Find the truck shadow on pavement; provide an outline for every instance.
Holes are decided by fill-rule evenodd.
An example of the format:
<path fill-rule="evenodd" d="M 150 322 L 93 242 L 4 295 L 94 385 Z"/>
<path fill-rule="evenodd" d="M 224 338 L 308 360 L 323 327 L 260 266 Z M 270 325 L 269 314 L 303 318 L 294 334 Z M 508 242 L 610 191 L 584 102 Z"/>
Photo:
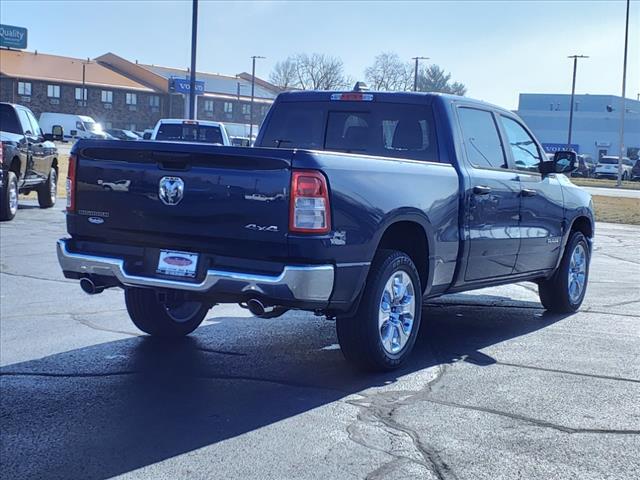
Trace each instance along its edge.
<path fill-rule="evenodd" d="M 321 407 L 372 387 L 388 385 L 391 390 L 399 379 L 427 368 L 463 360 L 484 366 L 494 360 L 479 351 L 484 348 L 541 329 L 559 321 L 562 317 L 544 314 L 538 303 L 516 302 L 516 306 L 496 307 L 489 300 L 484 306 L 440 303 L 427 305 L 415 353 L 404 369 L 388 374 L 367 374 L 354 370 L 344 360 L 336 344 L 334 324 L 299 313 L 279 319 L 212 318 L 190 337 L 171 342 L 147 337 L 134 337 L 87 347 L 4 367 L 1 371 L 0 417 L 4 428 L 1 452 L 3 478 L 106 478 L 132 471 L 192 451 L 221 442 Z M 250 461 L 251 455 L 247 452 L 226 458 L 231 449 L 221 447 L 209 462 Z"/>

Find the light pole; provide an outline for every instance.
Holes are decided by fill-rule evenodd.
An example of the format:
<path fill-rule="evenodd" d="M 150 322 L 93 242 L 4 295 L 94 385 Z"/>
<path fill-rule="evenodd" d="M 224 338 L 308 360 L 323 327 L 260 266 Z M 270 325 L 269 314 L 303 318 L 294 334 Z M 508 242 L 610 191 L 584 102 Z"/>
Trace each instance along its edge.
<path fill-rule="evenodd" d="M 251 90 L 250 113 L 250 124 L 249 141 L 252 142 L 253 124 L 254 115 L 253 112 L 254 101 L 255 79 L 255 71 L 256 59 L 264 59 L 267 57 L 261 56 L 255 56 L 255 55 L 251 57 L 252 59 L 252 73 Z"/>
<path fill-rule="evenodd" d="M 198 0 L 193 0 L 192 7 L 192 28 L 191 51 L 190 87 L 189 92 L 189 119 L 194 120 L 195 118 L 196 94 L 195 90 L 196 80 L 196 57 L 197 35 L 198 5 Z"/>
<path fill-rule="evenodd" d="M 573 58 L 574 62 L 573 67 L 573 76 L 571 98 L 570 102 L 569 125 L 568 132 L 567 149 L 570 149 L 572 138 L 572 134 L 573 112 L 574 106 L 575 86 L 576 82 L 577 62 L 578 59 L 589 58 L 588 56 L 580 55 L 573 55 L 566 58 Z"/>
<path fill-rule="evenodd" d="M 414 81 L 414 92 L 417 91 L 418 77 L 419 60 L 427 60 L 431 58 L 427 57 L 418 56 L 416 57 L 412 57 L 413 60 L 415 60 Z"/>
<path fill-rule="evenodd" d="M 82 62 L 82 106 L 87 108 L 88 104 L 88 96 L 86 90 L 86 65 L 90 62 L 90 58 L 87 58 L 87 60 Z"/>
<path fill-rule="evenodd" d="M 617 185 L 619 188 L 622 184 L 622 160 L 624 156 L 624 132 L 625 110 L 626 79 L 627 61 L 628 40 L 629 20 L 630 0 L 627 0 L 626 5 L 625 43 L 624 50 L 623 68 L 622 89 L 620 113 L 621 117 L 620 122 L 620 155 L 618 161 Z"/>

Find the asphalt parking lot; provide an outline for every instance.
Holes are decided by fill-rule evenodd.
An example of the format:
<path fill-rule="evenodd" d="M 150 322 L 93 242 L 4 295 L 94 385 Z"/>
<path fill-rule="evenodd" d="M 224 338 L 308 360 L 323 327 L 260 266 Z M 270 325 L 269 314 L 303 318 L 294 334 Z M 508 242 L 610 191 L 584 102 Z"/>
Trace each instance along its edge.
<path fill-rule="evenodd" d="M 640 227 L 598 224 L 589 290 L 582 311 L 572 316 L 547 315 L 538 304 L 535 285 L 521 284 L 447 297 L 426 305 L 423 329 L 413 357 L 403 370 L 387 375 L 366 375 L 352 370 L 337 349 L 334 323 L 305 313 L 291 313 L 274 320 L 255 319 L 237 306 L 216 306 L 194 335 L 173 343 L 142 336 L 129 321 L 120 289 L 89 297 L 59 272 L 53 242 L 65 234 L 62 206 L 47 212 L 26 201 L 15 220 L 0 226 L 0 364 L 1 474 L 4 479 L 90 479 L 107 478 L 180 479 L 280 479 L 303 478 L 342 479 L 513 479 L 638 479 L 640 464 Z"/>

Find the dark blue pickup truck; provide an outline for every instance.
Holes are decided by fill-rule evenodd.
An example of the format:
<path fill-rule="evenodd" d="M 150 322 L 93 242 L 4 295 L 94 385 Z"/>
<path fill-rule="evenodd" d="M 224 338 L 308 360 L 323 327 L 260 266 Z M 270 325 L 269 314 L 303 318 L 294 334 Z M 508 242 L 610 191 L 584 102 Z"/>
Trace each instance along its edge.
<path fill-rule="evenodd" d="M 258 316 L 275 317 L 291 309 L 309 310 L 336 319 L 339 342 L 347 359 L 371 369 L 394 369 L 410 355 L 420 325 L 422 300 L 440 295 L 520 281 L 537 282 L 543 307 L 556 312 L 573 312 L 582 304 L 587 283 L 594 224 L 591 196 L 565 178 L 576 163 L 574 152 L 560 152 L 549 162 L 540 145 L 522 121 L 510 111 L 467 98 L 436 94 L 356 92 L 286 92 L 279 96 L 265 119 L 254 148 L 161 142 L 77 141 L 69 163 L 67 224 L 70 237 L 58 242 L 58 257 L 66 278 L 78 279 L 86 293 L 98 293 L 108 287 L 123 287 L 129 316 L 141 330 L 155 336 L 180 336 L 192 332 L 216 303 L 238 303 Z"/>

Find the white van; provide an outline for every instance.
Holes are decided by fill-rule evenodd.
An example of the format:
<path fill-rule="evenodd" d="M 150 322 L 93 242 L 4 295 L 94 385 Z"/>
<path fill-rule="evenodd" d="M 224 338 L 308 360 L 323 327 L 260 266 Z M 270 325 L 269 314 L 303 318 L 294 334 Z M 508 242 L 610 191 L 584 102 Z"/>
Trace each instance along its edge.
<path fill-rule="evenodd" d="M 65 139 L 86 138 L 101 139 L 105 139 L 106 135 L 100 124 L 95 122 L 92 117 L 80 115 L 48 112 L 44 112 L 40 115 L 39 122 L 44 133 L 51 133 L 53 125 L 58 125 L 62 126 Z"/>

